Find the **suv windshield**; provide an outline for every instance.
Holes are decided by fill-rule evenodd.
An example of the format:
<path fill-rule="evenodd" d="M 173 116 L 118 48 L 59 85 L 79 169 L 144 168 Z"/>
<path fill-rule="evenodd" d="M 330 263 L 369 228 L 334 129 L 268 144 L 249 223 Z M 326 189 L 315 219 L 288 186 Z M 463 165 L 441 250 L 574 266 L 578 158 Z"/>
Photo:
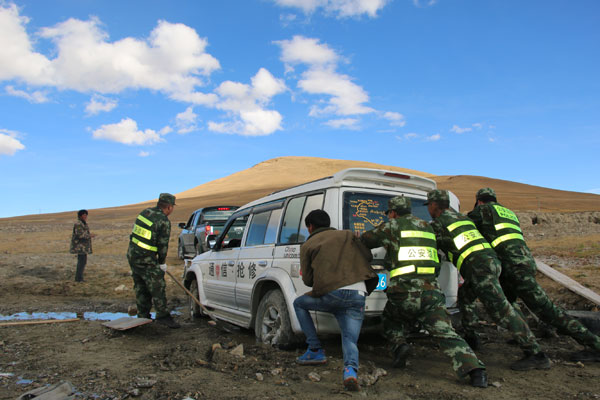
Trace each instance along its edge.
<path fill-rule="evenodd" d="M 343 203 L 343 229 L 348 229 L 354 232 L 361 234 L 376 227 L 383 222 L 388 220 L 385 214 L 387 207 L 388 200 L 395 196 L 389 195 L 359 192 L 345 192 Z M 411 198 L 412 208 L 412 214 L 426 221 L 432 220 L 427 210 L 427 206 L 423 205 L 426 200 Z"/>

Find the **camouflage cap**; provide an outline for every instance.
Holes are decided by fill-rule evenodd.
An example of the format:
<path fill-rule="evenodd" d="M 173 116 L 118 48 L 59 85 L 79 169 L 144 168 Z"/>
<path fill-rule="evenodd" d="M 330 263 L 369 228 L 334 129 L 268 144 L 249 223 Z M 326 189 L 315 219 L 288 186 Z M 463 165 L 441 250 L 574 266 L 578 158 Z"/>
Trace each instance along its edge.
<path fill-rule="evenodd" d="M 494 190 L 491 188 L 483 188 L 479 189 L 476 195 L 476 199 L 479 200 L 480 198 L 487 197 L 491 197 L 496 198 L 496 194 Z"/>
<path fill-rule="evenodd" d="M 432 202 L 443 203 L 447 203 L 448 205 L 450 200 L 449 198 L 449 194 L 447 190 L 441 190 L 437 189 L 429 192 L 428 192 L 427 196 L 427 200 L 424 204 L 426 205 Z"/>
<path fill-rule="evenodd" d="M 175 196 L 169 193 L 161 193 L 158 200 L 159 202 L 163 202 L 171 205 L 175 205 L 175 200 L 176 200 Z"/>
<path fill-rule="evenodd" d="M 402 196 L 397 196 L 388 200 L 388 211 L 410 211 L 411 209 L 411 202 L 410 198 Z"/>

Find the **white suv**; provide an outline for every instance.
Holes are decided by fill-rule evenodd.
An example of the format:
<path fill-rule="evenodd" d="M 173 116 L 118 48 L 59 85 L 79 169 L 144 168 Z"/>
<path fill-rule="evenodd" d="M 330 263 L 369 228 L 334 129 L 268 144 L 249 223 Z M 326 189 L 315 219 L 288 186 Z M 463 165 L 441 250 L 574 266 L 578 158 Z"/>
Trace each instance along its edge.
<path fill-rule="evenodd" d="M 230 217 L 212 249 L 187 261 L 184 273 L 184 283 L 216 317 L 242 327 L 254 329 L 257 339 L 262 342 L 284 347 L 297 340 L 297 335 L 302 332 L 293 308 L 294 299 L 310 290 L 300 278 L 299 246 L 309 237 L 304 223 L 305 216 L 314 209 L 323 209 L 330 215 L 332 227 L 362 233 L 373 228 L 386 220 L 387 200 L 401 194 L 412 198 L 412 213 L 425 220 L 431 220 L 424 202 L 427 192 L 437 187 L 433 180 L 413 175 L 377 169 L 352 168 L 338 172 L 332 176 L 276 192 L 241 207 Z M 363 330 L 371 330 L 380 326 L 381 314 L 387 299 L 383 290 L 387 284 L 388 272 L 383 268 L 384 248 L 373 249 L 373 267 L 380 272 L 380 285 L 366 300 Z M 450 262 L 444 262 L 438 279 L 446 297 L 446 306 L 455 306 L 459 278 L 458 271 Z M 335 318 L 329 313 L 311 312 L 319 333 L 339 333 Z M 200 308 L 190 299 L 190 314 L 193 319 L 201 314 Z M 235 237 L 240 237 L 238 230 L 240 226 L 244 227 L 240 240 L 229 240 L 229 230 L 236 229 Z M 458 210 L 458 198 L 451 194 L 451 208 Z"/>

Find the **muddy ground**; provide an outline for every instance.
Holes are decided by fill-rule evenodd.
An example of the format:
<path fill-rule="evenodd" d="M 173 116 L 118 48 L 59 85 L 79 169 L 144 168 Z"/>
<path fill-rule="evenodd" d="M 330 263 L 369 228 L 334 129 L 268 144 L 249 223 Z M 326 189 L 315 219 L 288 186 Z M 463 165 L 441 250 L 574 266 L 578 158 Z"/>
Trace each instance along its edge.
<path fill-rule="evenodd" d="M 187 298 L 168 277 L 168 303 L 183 314 L 175 317 L 183 327 L 174 330 L 151 324 L 124 332 L 111 331 L 99 321 L 82 320 L 55 324 L 0 327 L 0 399 L 15 399 L 23 393 L 41 386 L 67 381 L 76 387 L 77 399 L 275 399 L 358 398 L 367 397 L 388 399 L 600 399 L 600 363 L 578 364 L 568 362 L 569 353 L 582 347 L 566 336 L 541 337 L 540 341 L 553 362 L 552 369 L 545 371 L 515 372 L 507 367 L 521 356 L 519 349 L 506 343 L 510 336 L 492 324 L 482 325 L 484 344 L 478 355 L 487 364 L 491 386 L 486 389 L 475 389 L 455 377 L 446 358 L 427 337 L 413 337 L 413 352 L 408 369 L 392 369 L 384 341 L 376 334 L 362 337 L 359 343 L 361 364 L 359 374 L 362 385 L 361 393 L 345 393 L 341 384 L 342 359 L 339 337 L 327 337 L 324 342 L 330 360 L 328 366 L 299 367 L 293 362 L 303 349 L 278 350 L 255 343 L 252 331 L 243 330 L 227 333 L 208 324 L 208 320 L 190 321 L 185 311 Z M 135 301 L 125 255 L 130 223 L 110 223 L 94 224 L 93 213 L 89 213 L 90 228 L 98 236 L 94 241 L 94 254 L 89 256 L 84 283 L 73 282 L 76 257 L 67 253 L 72 225 L 65 223 L 40 223 L 24 225 L 10 220 L 0 220 L 0 314 L 6 316 L 21 312 L 125 312 Z M 521 215 L 528 241 L 536 255 L 550 265 L 595 291 L 600 293 L 600 221 L 598 213 L 569 214 Z M 594 305 L 544 277 L 537 277 L 558 304 L 568 309 L 599 311 Z M 175 241 L 179 230 L 174 227 L 168 264 L 175 275 L 180 277 L 183 263 L 175 258 Z M 545 334 L 532 319 L 531 324 L 539 337 Z"/>

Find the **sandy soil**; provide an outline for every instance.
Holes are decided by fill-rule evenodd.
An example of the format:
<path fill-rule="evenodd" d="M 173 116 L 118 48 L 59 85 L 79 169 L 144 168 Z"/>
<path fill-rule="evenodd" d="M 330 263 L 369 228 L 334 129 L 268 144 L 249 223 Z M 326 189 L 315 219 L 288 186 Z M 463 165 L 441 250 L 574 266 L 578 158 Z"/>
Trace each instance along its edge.
<path fill-rule="evenodd" d="M 541 343 L 553 361 L 552 370 L 516 373 L 507 367 L 521 356 L 519 349 L 506 343 L 509 338 L 506 332 L 489 323 L 481 327 L 485 334 L 484 347 L 478 354 L 488 367 L 491 386 L 487 389 L 474 389 L 454 376 L 449 362 L 428 338 L 414 337 L 413 355 L 407 370 L 392 369 L 386 348 L 380 335 L 364 336 L 360 342 L 362 392 L 345 393 L 341 384 L 342 357 L 338 336 L 325 339 L 325 347 L 331 361 L 323 367 L 300 367 L 293 362 L 303 349 L 283 351 L 255 344 L 253 331 L 241 330 L 229 334 L 209 325 L 207 320 L 190 321 L 185 313 L 186 297 L 168 277 L 168 303 L 185 314 L 176 317 L 183 327 L 175 331 L 152 323 L 123 333 L 103 328 L 101 322 L 83 320 L 67 323 L 0 327 L 0 399 L 14 399 L 27 390 L 68 380 L 77 388 L 77 399 L 121 399 L 133 397 L 144 399 L 241 399 L 288 398 L 295 399 L 373 397 L 386 399 L 600 399 L 600 363 L 574 364 L 567 361 L 570 352 L 582 347 L 565 336 L 542 338 Z M 55 221 L 24 224 L 14 220 L 0 220 L 0 313 L 66 311 L 124 312 L 135 302 L 125 252 L 131 222 L 94 219 L 91 212 L 89 221 L 92 232 L 98 235 L 94 242 L 94 254 L 89 257 L 84 283 L 73 282 L 76 259 L 67 252 L 72 223 Z M 600 293 L 600 230 L 594 213 L 582 214 L 545 214 L 544 221 L 523 225 L 534 253 L 549 264 Z M 568 309 L 597 310 L 592 304 L 540 275 L 539 280 L 557 302 Z M 174 227 L 168 264 L 175 275 L 180 276 L 183 268 L 174 251 L 178 229 Z M 232 355 L 229 351 L 242 344 L 243 356 Z M 311 372 L 318 374 L 318 382 L 310 381 Z M 531 216 L 521 215 L 523 221 L 532 220 Z"/>

